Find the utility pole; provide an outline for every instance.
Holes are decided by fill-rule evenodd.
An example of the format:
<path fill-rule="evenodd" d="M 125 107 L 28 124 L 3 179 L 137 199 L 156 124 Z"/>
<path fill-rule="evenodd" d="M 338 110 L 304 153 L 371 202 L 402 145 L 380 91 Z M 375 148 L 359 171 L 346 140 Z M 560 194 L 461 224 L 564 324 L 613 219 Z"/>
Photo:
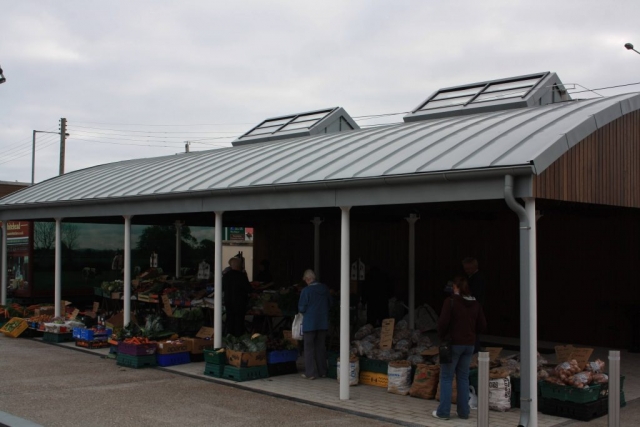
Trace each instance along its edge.
<path fill-rule="evenodd" d="M 67 133 L 66 132 L 66 118 L 61 118 L 60 121 L 60 164 L 59 175 L 64 175 L 65 159 L 65 145 Z"/>

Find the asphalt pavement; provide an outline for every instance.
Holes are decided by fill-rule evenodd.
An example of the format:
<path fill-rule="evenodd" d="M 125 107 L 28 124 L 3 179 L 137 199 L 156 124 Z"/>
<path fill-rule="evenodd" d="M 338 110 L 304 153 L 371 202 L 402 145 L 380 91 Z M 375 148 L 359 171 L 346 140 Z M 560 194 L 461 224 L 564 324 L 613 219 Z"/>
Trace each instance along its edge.
<path fill-rule="evenodd" d="M 146 426 L 259 426 L 263 427 L 310 426 L 359 426 L 376 427 L 390 424 L 341 412 L 273 397 L 151 368 L 133 369 L 117 366 L 114 360 L 29 339 L 0 337 L 0 423 L 12 427 L 25 427 L 39 425 L 48 427 L 103 426 L 141 427 Z"/>

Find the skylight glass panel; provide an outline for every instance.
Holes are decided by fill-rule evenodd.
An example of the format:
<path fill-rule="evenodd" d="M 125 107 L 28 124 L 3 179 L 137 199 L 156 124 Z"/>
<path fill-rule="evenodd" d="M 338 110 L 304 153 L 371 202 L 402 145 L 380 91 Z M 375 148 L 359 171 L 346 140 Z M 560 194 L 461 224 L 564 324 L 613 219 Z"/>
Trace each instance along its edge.
<path fill-rule="evenodd" d="M 286 117 L 288 118 L 269 120 L 264 122 L 260 127 L 265 127 L 269 126 L 282 125 L 289 122 L 294 117 Z"/>
<path fill-rule="evenodd" d="M 495 92 L 484 93 L 480 95 L 475 99 L 473 101 L 474 103 L 484 101 L 504 99 L 508 98 L 521 97 L 525 95 L 529 91 L 530 87 L 525 88 L 521 88 L 503 91 Z"/>
<path fill-rule="evenodd" d="M 287 130 L 298 129 L 304 129 L 309 128 L 318 122 L 318 120 L 314 120 L 310 121 L 306 121 L 302 122 L 291 123 L 283 127 L 283 131 Z"/>
<path fill-rule="evenodd" d="M 279 129 L 280 126 L 274 126 L 270 127 L 267 127 L 257 128 L 246 135 L 254 135 L 267 134 L 272 133 Z"/>
<path fill-rule="evenodd" d="M 491 92 L 504 90 L 516 88 L 522 88 L 526 87 L 527 90 L 533 86 L 540 81 L 541 77 L 531 78 L 533 79 L 520 80 L 511 82 L 503 83 L 495 83 L 490 85 L 484 92 Z"/>
<path fill-rule="evenodd" d="M 305 121 L 315 119 L 321 119 L 327 116 L 331 111 L 332 110 L 306 115 L 302 115 L 296 118 L 294 121 L 295 122 Z"/>
<path fill-rule="evenodd" d="M 453 91 L 441 92 L 436 95 L 430 102 L 437 100 L 453 98 L 458 97 L 465 97 L 472 96 L 478 93 L 484 86 L 477 87 L 459 90 Z"/>
<path fill-rule="evenodd" d="M 422 110 L 447 107 L 459 105 L 463 105 L 472 99 L 473 96 L 464 96 L 466 97 L 450 98 L 451 99 L 434 100 L 430 101 L 421 108 Z"/>

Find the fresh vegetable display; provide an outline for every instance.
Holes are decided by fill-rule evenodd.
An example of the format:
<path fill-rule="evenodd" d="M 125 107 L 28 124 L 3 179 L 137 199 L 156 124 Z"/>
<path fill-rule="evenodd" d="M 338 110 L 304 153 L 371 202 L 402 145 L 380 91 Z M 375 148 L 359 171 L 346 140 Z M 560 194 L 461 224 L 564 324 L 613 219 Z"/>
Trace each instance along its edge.
<path fill-rule="evenodd" d="M 267 347 L 267 336 L 255 333 L 254 335 L 246 334 L 239 337 L 228 335 L 223 339 L 223 346 L 230 350 L 246 352 L 255 352 L 266 351 Z"/>
<path fill-rule="evenodd" d="M 155 342 L 145 337 L 131 337 L 133 338 L 128 338 L 124 340 L 124 343 L 127 344 L 141 345 L 144 344 L 151 344 Z"/>

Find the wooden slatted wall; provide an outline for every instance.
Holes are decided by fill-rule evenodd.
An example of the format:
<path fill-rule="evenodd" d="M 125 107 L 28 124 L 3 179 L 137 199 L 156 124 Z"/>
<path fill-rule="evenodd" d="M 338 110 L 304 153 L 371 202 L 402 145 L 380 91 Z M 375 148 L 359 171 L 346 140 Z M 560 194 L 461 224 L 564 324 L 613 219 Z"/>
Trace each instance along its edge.
<path fill-rule="evenodd" d="M 634 111 L 606 125 L 589 136 L 572 148 L 542 173 L 534 178 L 533 189 L 536 198 L 640 208 L 640 111 Z"/>

